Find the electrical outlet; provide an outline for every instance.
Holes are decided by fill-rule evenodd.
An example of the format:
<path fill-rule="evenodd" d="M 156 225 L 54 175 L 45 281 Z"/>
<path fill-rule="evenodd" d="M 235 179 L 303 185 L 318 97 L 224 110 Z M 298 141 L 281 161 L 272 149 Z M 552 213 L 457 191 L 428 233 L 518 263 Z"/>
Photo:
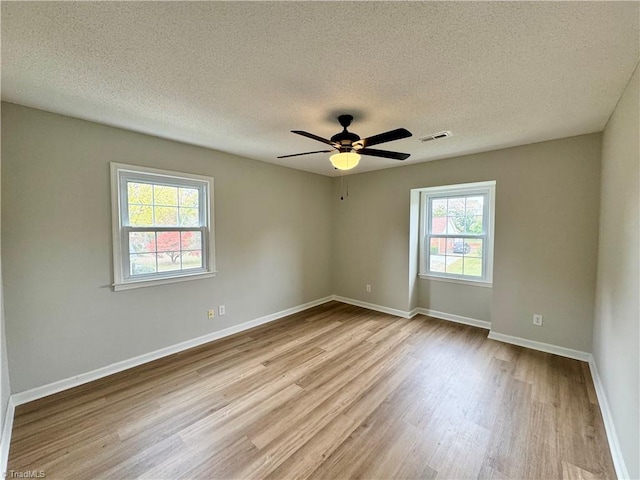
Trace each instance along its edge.
<path fill-rule="evenodd" d="M 371 286 L 372 285 L 368 284 L 366 286 L 366 292 L 370 293 L 371 291 Z"/>
<path fill-rule="evenodd" d="M 543 316 L 540 314 L 534 314 L 533 317 L 533 324 L 537 326 L 542 326 L 543 324 Z"/>
<path fill-rule="evenodd" d="M 209 309 L 208 312 L 208 317 L 209 319 L 213 319 L 215 315 L 215 310 L 213 309 Z"/>
<path fill-rule="evenodd" d="M 219 315 L 221 316 L 225 315 L 226 312 L 225 305 L 220 305 L 218 308 Z"/>

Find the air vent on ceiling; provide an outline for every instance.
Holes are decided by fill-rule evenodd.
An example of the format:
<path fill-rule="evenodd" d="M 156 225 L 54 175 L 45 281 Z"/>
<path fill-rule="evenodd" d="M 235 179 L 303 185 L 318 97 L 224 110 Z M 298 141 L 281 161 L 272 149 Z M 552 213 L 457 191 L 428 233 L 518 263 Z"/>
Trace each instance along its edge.
<path fill-rule="evenodd" d="M 453 134 L 449 131 L 443 131 L 441 132 L 440 132 L 421 137 L 419 139 L 422 143 L 449 137 Z"/>

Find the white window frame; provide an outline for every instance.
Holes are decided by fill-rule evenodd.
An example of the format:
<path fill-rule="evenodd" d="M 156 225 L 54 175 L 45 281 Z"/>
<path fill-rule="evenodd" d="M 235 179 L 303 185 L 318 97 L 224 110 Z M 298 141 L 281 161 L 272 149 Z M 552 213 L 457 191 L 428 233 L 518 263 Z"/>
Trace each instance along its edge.
<path fill-rule="evenodd" d="M 432 187 L 417 189 L 420 193 L 419 256 L 419 278 L 430 279 L 479 286 L 491 287 L 493 282 L 494 231 L 495 203 L 495 181 L 480 182 Z M 434 199 L 471 195 L 484 195 L 486 199 L 484 203 L 483 220 L 486 230 L 482 235 L 455 234 L 447 235 L 433 235 L 438 237 L 465 238 L 483 238 L 483 277 L 478 277 L 438 272 L 433 272 L 429 270 L 431 251 L 427 246 L 431 234 L 429 230 L 430 202 Z"/>
<path fill-rule="evenodd" d="M 117 291 L 205 278 L 215 277 L 215 241 L 213 216 L 214 208 L 214 178 L 205 176 L 111 162 L 110 166 L 111 178 L 113 255 L 114 280 L 113 289 Z M 200 192 L 199 199 L 199 227 L 132 227 L 128 225 L 127 191 L 126 184 L 130 180 L 181 187 L 197 188 Z M 129 232 L 134 231 L 189 231 L 200 230 L 202 234 L 202 268 L 179 271 L 163 272 L 134 277 L 130 277 Z"/>

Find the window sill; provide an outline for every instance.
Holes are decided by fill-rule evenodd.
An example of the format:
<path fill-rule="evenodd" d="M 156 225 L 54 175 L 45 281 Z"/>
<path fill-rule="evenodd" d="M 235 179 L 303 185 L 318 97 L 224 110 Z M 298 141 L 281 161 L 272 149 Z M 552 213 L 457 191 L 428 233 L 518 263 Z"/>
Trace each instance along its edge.
<path fill-rule="evenodd" d="M 208 272 L 202 273 L 184 275 L 167 278 L 149 279 L 119 283 L 115 283 L 112 285 L 114 291 L 120 291 L 153 286 L 182 282 L 199 279 L 212 278 L 216 276 L 216 272 Z"/>
<path fill-rule="evenodd" d="M 480 281 L 473 280 L 444 277 L 433 275 L 423 274 L 419 274 L 419 279 L 429 280 L 466 285 L 487 288 L 492 288 L 492 282 Z"/>

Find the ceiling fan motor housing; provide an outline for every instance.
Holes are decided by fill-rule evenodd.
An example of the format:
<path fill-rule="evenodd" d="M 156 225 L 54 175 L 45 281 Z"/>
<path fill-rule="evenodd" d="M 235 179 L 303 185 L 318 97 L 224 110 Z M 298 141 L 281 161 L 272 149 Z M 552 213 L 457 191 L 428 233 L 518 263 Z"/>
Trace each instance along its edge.
<path fill-rule="evenodd" d="M 353 117 L 350 115 L 341 115 L 337 118 L 342 127 L 343 125 L 343 131 L 331 137 L 331 141 L 336 144 L 336 148 L 337 148 L 342 152 L 348 152 L 352 150 L 353 144 L 361 139 L 357 134 L 347 131 L 347 127 L 352 123 Z"/>

